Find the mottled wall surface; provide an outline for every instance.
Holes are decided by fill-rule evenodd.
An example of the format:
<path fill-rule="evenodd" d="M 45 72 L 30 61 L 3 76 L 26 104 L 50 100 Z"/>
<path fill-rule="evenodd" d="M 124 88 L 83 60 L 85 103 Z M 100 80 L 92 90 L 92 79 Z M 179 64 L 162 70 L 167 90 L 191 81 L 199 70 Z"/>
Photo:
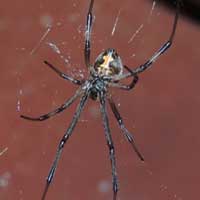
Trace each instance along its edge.
<path fill-rule="evenodd" d="M 85 18 L 89 4 L 89 0 L 33 1 L 21 0 L 1 3 L 0 14 L 0 47 L 1 63 L 0 84 L 1 88 L 0 105 L 0 200 L 39 200 L 43 191 L 45 180 L 55 155 L 56 149 L 59 141 L 69 124 L 76 106 L 77 102 L 63 113 L 43 122 L 33 122 L 20 119 L 20 114 L 36 116 L 49 112 L 61 104 L 74 93 L 77 87 L 60 78 L 42 62 L 47 60 L 66 73 L 81 77 L 87 75 L 83 57 Z M 151 69 L 141 74 L 139 83 L 133 91 L 128 92 L 112 90 L 113 96 L 118 105 L 128 129 L 133 132 L 138 145 L 145 158 L 145 164 L 141 163 L 121 133 L 112 114 L 109 109 L 112 133 L 116 148 L 118 172 L 120 184 L 118 199 L 125 200 L 180 200 L 199 199 L 200 171 L 200 162 L 199 158 L 200 146 L 199 122 L 200 100 L 199 86 L 200 62 L 200 27 L 184 18 L 180 17 L 174 43 L 171 49 L 155 63 Z M 171 31 L 174 13 L 161 6 L 157 1 L 153 6 L 150 1 L 140 0 L 126 0 L 122 1 L 106 0 L 96 1 L 94 7 L 95 20 L 92 35 L 92 61 L 104 49 L 110 47 L 116 48 L 122 58 L 123 63 L 133 68 L 147 60 L 167 39 Z M 112 200 L 112 192 L 110 163 L 102 125 L 98 102 L 90 100 L 83 113 L 80 121 L 64 150 L 53 182 L 47 196 L 47 200 Z M 111 34 L 118 15 L 118 20 L 113 34 Z M 129 40 L 134 37 L 133 41 Z"/>

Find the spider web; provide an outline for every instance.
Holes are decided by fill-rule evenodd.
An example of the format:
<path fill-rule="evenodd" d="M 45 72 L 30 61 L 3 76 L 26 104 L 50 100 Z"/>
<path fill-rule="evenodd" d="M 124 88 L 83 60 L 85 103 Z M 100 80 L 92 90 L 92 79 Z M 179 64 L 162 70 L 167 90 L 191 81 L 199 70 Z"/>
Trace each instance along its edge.
<path fill-rule="evenodd" d="M 59 45 L 55 41 L 51 41 L 47 38 L 52 31 L 58 27 L 62 26 L 63 22 L 57 21 L 54 26 L 52 23 L 51 17 L 43 16 L 40 22 L 45 24 L 43 33 L 31 50 L 30 53 L 31 56 L 37 54 L 42 46 L 45 45 L 52 50 L 55 54 L 57 56 L 66 64 L 67 72 L 69 72 L 71 76 L 75 77 L 84 78 L 85 76 L 86 69 L 80 68 L 71 68 L 71 66 L 74 66 L 71 60 L 71 54 L 62 51 Z M 151 20 L 156 11 L 157 1 L 153 0 L 150 10 L 143 23 L 141 23 L 138 27 L 127 39 L 124 43 L 129 45 L 133 45 L 136 39 L 141 40 L 142 39 L 140 35 L 146 25 L 147 26 L 153 22 Z M 114 38 L 117 34 L 117 30 L 122 31 L 119 24 L 123 10 L 123 8 L 119 8 L 115 18 L 113 22 L 110 26 L 110 30 L 109 38 L 105 39 L 108 41 L 110 38 Z M 111 183 L 107 180 L 101 180 L 98 185 L 98 190 L 102 193 L 106 193 L 110 192 L 112 188 Z M 164 192 L 169 193 L 177 200 L 183 200 L 177 194 L 170 191 L 170 187 L 163 183 L 160 183 L 159 190 Z M 17 112 L 21 112 L 21 97 L 23 93 L 22 87 L 18 90 L 16 108 Z M 84 37 L 85 31 L 84 25 L 80 24 L 76 27 L 77 32 L 77 36 L 73 36 L 73 40 L 80 36 Z M 9 180 L 10 175 L 4 173 L 0 178 L 0 184 L 6 185 L 6 180 Z M 90 107 L 89 111 L 93 117 L 95 116 L 99 116 L 97 106 L 92 106 L 94 107 Z M 92 33 L 92 43 L 98 44 L 102 44 L 102 39 L 97 39 L 95 33 Z M 153 176 L 154 173 L 150 169 L 150 167 L 145 167 L 145 171 L 149 176 Z M 120 96 L 116 96 L 116 101 L 119 108 L 121 104 L 121 100 Z M 8 146 L 0 152 L 0 156 L 4 155 L 8 149 Z M 130 53 L 129 58 L 133 59 L 137 56 L 136 53 Z M 89 119 L 85 119 L 82 116 L 81 122 L 87 123 Z M 77 7 L 75 0 L 73 6 Z M 130 119 L 125 117 L 125 121 Z M 93 25 L 95 27 L 95 20 Z M 65 44 L 64 40 L 63 42 L 64 46 Z M 93 18 L 95 19 L 95 14 Z M 77 65 L 79 66 L 79 62 Z"/>

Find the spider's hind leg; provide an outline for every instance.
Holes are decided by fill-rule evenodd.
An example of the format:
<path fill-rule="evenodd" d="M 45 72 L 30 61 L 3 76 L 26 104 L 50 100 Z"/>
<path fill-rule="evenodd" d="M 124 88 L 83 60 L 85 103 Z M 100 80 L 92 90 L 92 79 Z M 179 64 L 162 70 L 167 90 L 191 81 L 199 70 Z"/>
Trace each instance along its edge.
<path fill-rule="evenodd" d="M 139 79 L 138 75 L 135 73 L 128 67 L 124 65 L 124 67 L 127 71 L 131 73 L 131 77 L 133 78 L 130 84 L 126 85 L 117 82 L 113 82 L 109 83 L 109 86 L 113 87 L 117 87 L 117 88 L 129 91 L 130 90 L 134 88 L 137 83 Z"/>
<path fill-rule="evenodd" d="M 167 51 L 171 46 L 172 45 L 176 30 L 177 26 L 178 20 L 180 9 L 181 0 L 177 0 L 176 3 L 176 13 L 174 19 L 174 21 L 171 33 L 169 38 L 167 42 L 165 42 L 155 54 L 147 61 L 143 64 L 138 67 L 134 70 L 132 70 L 136 73 L 140 73 L 149 68 L 160 56 L 161 55 Z"/>
<path fill-rule="evenodd" d="M 93 19 L 92 12 L 94 1 L 95 0 L 91 0 L 90 3 L 88 12 L 87 17 L 86 23 L 85 38 L 85 47 L 84 51 L 85 63 L 88 68 L 90 68 L 90 55 L 91 49 L 90 51 L 91 47 L 91 37 L 92 21 Z"/>
<path fill-rule="evenodd" d="M 77 85 L 81 85 L 83 82 L 83 81 L 75 79 L 76 78 L 73 78 L 57 69 L 57 68 L 47 61 L 44 61 L 44 63 L 54 71 L 62 78 L 66 80 L 68 80 Z"/>

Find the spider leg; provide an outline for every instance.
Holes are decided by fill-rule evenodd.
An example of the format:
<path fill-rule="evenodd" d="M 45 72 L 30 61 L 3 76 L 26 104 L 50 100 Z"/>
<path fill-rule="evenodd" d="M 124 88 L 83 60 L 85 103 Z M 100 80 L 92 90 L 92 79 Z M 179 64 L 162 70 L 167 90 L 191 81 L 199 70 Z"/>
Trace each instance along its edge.
<path fill-rule="evenodd" d="M 175 14 L 173 26 L 172 31 L 169 38 L 167 42 L 165 42 L 157 52 L 147 61 L 146 62 L 135 69 L 131 70 L 135 73 L 138 74 L 144 71 L 150 67 L 159 57 L 169 49 L 173 42 L 174 36 L 176 31 L 177 25 L 180 9 L 180 4 L 181 0 L 177 0 L 176 3 L 176 14 Z M 126 78 L 132 76 L 131 72 L 124 74 L 119 77 L 118 80 L 121 79 Z"/>
<path fill-rule="evenodd" d="M 38 117 L 31 117 L 23 115 L 20 115 L 20 117 L 27 120 L 38 121 L 43 121 L 61 112 L 70 106 L 83 92 L 82 88 L 78 90 L 77 90 L 74 96 L 73 96 L 69 99 L 63 104 L 59 107 L 52 111 L 46 114 L 42 115 Z"/>
<path fill-rule="evenodd" d="M 90 51 L 91 41 L 90 43 L 91 35 L 92 21 L 93 17 L 92 14 L 92 10 L 94 2 L 94 0 L 91 0 L 90 3 L 88 12 L 87 17 L 86 25 L 85 36 L 85 47 L 84 51 L 85 63 L 88 68 L 90 68 Z"/>
<path fill-rule="evenodd" d="M 180 2 L 179 0 L 177 2 L 176 16 L 175 14 L 174 22 L 171 34 L 168 41 L 162 45 L 160 49 L 146 62 L 142 65 L 138 67 L 133 71 L 136 73 L 140 73 L 149 68 L 153 62 L 154 63 L 157 60 L 160 55 L 161 55 L 172 45 L 174 36 L 175 34 L 176 29 L 178 20 L 180 5 L 179 6 Z"/>
<path fill-rule="evenodd" d="M 102 92 L 100 95 L 100 107 L 102 115 L 104 128 L 105 132 L 105 136 L 106 136 L 107 143 L 109 150 L 110 157 L 112 170 L 112 175 L 113 193 L 113 200 L 116 200 L 117 196 L 118 188 L 119 190 L 118 181 L 116 167 L 115 151 L 114 146 L 111 135 L 110 127 L 109 126 L 109 122 L 106 109 L 105 100 L 105 96 Z"/>
<path fill-rule="evenodd" d="M 46 180 L 46 184 L 41 200 L 45 200 L 46 195 L 49 187 L 53 179 L 58 163 L 59 160 L 61 156 L 62 151 L 66 142 L 67 142 L 69 138 L 72 134 L 73 131 L 77 123 L 81 113 L 85 105 L 87 98 L 88 100 L 89 93 L 86 91 L 84 95 L 82 97 L 78 106 L 71 122 L 67 130 L 60 141 L 55 158 L 49 173 L 47 178 Z"/>
<path fill-rule="evenodd" d="M 120 83 L 109 83 L 109 86 L 114 87 L 116 87 L 120 89 L 126 90 L 130 90 L 134 88 L 139 79 L 139 78 L 136 73 L 133 72 L 129 67 L 125 66 L 123 67 L 129 72 L 130 72 L 132 77 L 133 77 L 132 81 L 129 85 L 125 85 Z"/>
<path fill-rule="evenodd" d="M 62 78 L 68 80 L 77 85 L 80 85 L 84 82 L 73 78 L 62 72 L 55 67 L 47 61 L 44 61 L 44 63 L 48 66 L 54 71 Z"/>
<path fill-rule="evenodd" d="M 109 97 L 108 99 L 113 113 L 115 117 L 116 118 L 119 125 L 124 135 L 125 135 L 127 139 L 131 144 L 134 150 L 142 162 L 143 160 L 144 162 L 144 159 L 142 155 L 139 151 L 137 147 L 136 146 L 133 136 L 131 134 L 126 128 L 123 121 L 122 117 L 120 115 L 119 111 L 118 111 L 116 106 L 112 98 L 113 97 Z"/>

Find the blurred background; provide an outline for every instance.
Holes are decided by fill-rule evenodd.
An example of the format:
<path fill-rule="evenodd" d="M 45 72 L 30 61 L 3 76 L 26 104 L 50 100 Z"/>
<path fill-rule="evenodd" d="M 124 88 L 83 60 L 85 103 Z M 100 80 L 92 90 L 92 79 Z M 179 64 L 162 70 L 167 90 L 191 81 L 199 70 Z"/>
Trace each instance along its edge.
<path fill-rule="evenodd" d="M 0 80 L 1 92 L 0 101 L 1 121 L 0 142 L 0 200 L 40 200 L 45 184 L 45 180 L 55 155 L 58 143 L 68 126 L 75 110 L 77 102 L 61 114 L 43 122 L 34 122 L 21 119 L 20 114 L 32 116 L 38 116 L 53 110 L 74 94 L 77 87 L 59 77 L 42 62 L 47 60 L 66 73 L 76 77 L 87 77 L 87 70 L 84 64 L 83 56 L 85 20 L 90 0 L 68 0 L 52 1 L 42 0 L 28 1 L 5 1 L 1 3 L 0 14 L 0 41 L 1 67 Z M 199 199 L 200 171 L 200 161 L 199 157 L 200 147 L 199 121 L 200 105 L 199 80 L 200 66 L 200 31 L 197 1 L 184 1 L 173 45 L 165 55 L 161 56 L 151 69 L 141 74 L 139 83 L 133 91 L 128 92 L 116 90 L 111 90 L 121 114 L 128 129 L 134 134 L 137 144 L 145 158 L 145 163 L 141 163 L 129 144 L 123 136 L 110 110 L 108 108 L 111 128 L 116 151 L 117 166 L 120 188 L 118 195 L 118 200 L 178 200 Z M 92 53 L 91 58 L 93 62 L 99 53 L 109 47 L 115 48 L 121 56 L 123 63 L 130 67 L 134 68 L 147 60 L 168 38 L 171 32 L 175 12 L 173 2 L 168 6 L 160 1 L 136 0 L 100 0 L 96 0 L 94 6 L 94 22 L 92 34 Z M 112 199 L 111 168 L 99 108 L 99 103 L 89 100 L 74 133 L 65 147 L 52 184 L 47 195 L 47 200 L 108 200 Z M 195 10 L 191 12 L 191 4 Z"/>

